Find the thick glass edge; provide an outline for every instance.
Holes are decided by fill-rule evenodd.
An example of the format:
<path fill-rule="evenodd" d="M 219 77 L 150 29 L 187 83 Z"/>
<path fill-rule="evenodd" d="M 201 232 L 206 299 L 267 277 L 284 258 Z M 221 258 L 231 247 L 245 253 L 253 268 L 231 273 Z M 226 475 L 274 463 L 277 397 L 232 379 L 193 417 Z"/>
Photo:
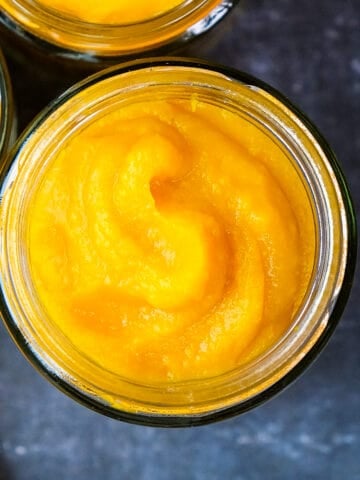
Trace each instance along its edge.
<path fill-rule="evenodd" d="M 48 371 L 33 353 L 14 323 L 6 307 L 6 303 L 2 291 L 0 298 L 4 322 L 15 342 L 23 353 L 34 367 L 59 389 L 75 400 L 94 411 L 115 419 L 142 425 L 164 427 L 184 427 L 202 425 L 226 419 L 252 409 L 271 398 L 297 379 L 319 354 L 330 338 L 345 307 L 351 288 L 355 270 L 357 246 L 357 234 L 355 213 L 349 189 L 344 176 L 333 152 L 323 136 L 310 120 L 282 94 L 272 87 L 252 76 L 225 66 L 218 65 L 204 60 L 172 57 L 136 60 L 119 66 L 111 67 L 80 82 L 68 90 L 56 100 L 37 117 L 20 138 L 1 172 L 0 182 L 3 182 L 11 165 L 11 157 L 15 159 L 17 152 L 21 146 L 36 128 L 61 105 L 84 88 L 114 75 L 154 66 L 172 66 L 193 67 L 220 73 L 237 81 L 262 89 L 276 98 L 297 116 L 312 134 L 325 154 L 335 174 L 344 203 L 346 219 L 348 227 L 348 253 L 344 277 L 339 293 L 328 322 L 324 330 L 308 353 L 286 374 L 270 387 L 244 402 L 226 408 L 195 415 L 156 415 L 127 412 L 101 403 L 87 395 L 80 392 L 53 373 Z"/>

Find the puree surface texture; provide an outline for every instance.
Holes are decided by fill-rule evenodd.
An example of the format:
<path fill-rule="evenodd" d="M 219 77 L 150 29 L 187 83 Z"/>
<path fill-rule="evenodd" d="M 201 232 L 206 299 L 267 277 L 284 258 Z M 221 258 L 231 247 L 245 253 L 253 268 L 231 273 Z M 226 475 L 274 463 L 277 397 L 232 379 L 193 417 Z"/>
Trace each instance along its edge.
<path fill-rule="evenodd" d="M 96 120 L 69 140 L 48 167 L 29 205 L 28 216 L 28 243 L 31 275 L 40 300 L 49 316 L 80 352 L 102 367 L 122 376 L 143 382 L 181 381 L 219 375 L 231 370 L 270 348 L 291 324 L 309 283 L 314 261 L 315 237 L 312 211 L 304 186 L 286 154 L 262 129 L 236 114 L 194 99 L 175 101 L 156 100 L 125 106 Z"/>

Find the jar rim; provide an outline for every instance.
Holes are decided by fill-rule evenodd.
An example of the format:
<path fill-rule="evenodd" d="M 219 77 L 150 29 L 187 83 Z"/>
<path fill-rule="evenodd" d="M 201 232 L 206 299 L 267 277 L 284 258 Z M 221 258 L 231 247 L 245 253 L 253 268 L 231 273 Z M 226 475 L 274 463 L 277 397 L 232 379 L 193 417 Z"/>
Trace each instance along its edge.
<path fill-rule="evenodd" d="M 23 144 L 27 144 L 31 136 L 42 124 L 48 118 L 68 101 L 91 86 L 125 73 L 135 73 L 144 69 L 169 68 L 181 68 L 198 69 L 211 75 L 218 75 L 233 82 L 237 82 L 259 90 L 270 96 L 286 108 L 310 135 L 320 149 L 334 176 L 332 180 L 336 183 L 337 193 L 344 205 L 343 220 L 346 231 L 344 250 L 346 259 L 342 259 L 341 281 L 336 286 L 336 295 L 331 298 L 331 315 L 322 322 L 321 327 L 306 352 L 302 351 L 293 364 L 280 374 L 279 378 L 242 402 L 230 403 L 223 407 L 218 407 L 200 414 L 181 415 L 129 412 L 99 403 L 91 396 L 76 388 L 44 365 L 33 350 L 24 340 L 18 326 L 9 311 L 2 290 L 2 302 L 5 309 L 5 320 L 10 331 L 20 347 L 35 365 L 63 390 L 86 405 L 109 416 L 133 422 L 151 425 L 163 425 L 180 426 L 206 423 L 245 411 L 262 402 L 280 390 L 297 377 L 319 352 L 325 344 L 336 325 L 346 301 L 354 271 L 356 245 L 355 219 L 352 204 L 344 178 L 333 154 L 326 142 L 311 122 L 284 97 L 272 88 L 257 79 L 241 72 L 200 60 L 165 58 L 138 61 L 111 68 L 94 75 L 70 89 L 44 111 L 34 122 L 24 134 L 17 145 L 13 157 L 15 162 Z M 8 177 L 11 170 L 9 162 L 7 174 L 2 179 L 2 198 L 10 181 Z"/>
<path fill-rule="evenodd" d="M 4 17 L 0 16 L 0 21 L 11 30 L 15 30 L 24 38 L 29 39 L 40 47 L 44 47 L 44 42 L 51 47 L 56 48 L 56 53 L 59 57 L 80 59 L 91 62 L 96 58 L 110 59 L 114 57 L 130 58 L 137 53 L 151 52 L 151 54 L 161 54 L 165 48 L 171 47 L 175 49 L 194 38 L 208 31 L 227 15 L 240 0 L 183 0 L 179 5 L 156 16 L 138 22 L 119 24 L 100 24 L 87 22 L 46 7 L 32 0 L 5 0 L 4 11 Z"/>

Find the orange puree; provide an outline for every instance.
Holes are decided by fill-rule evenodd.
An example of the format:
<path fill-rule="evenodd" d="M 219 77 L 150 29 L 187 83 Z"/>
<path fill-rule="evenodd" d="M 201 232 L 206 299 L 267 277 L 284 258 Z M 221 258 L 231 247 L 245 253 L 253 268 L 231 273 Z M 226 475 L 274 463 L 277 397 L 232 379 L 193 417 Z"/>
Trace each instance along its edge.
<path fill-rule="evenodd" d="M 93 23 L 118 24 L 137 22 L 154 17 L 172 9 L 181 4 L 183 0 L 137 0 L 133 3 L 128 0 L 88 0 L 84 1 L 64 0 L 37 0 L 43 5 L 75 17 L 81 20 Z"/>
<path fill-rule="evenodd" d="M 30 202 L 28 235 L 31 273 L 38 296 L 49 316 L 76 348 L 102 367 L 125 377 L 141 381 L 177 381 L 218 375 L 233 369 L 271 347 L 290 325 L 307 287 L 312 270 L 314 254 L 314 229 L 311 209 L 305 190 L 286 153 L 258 127 L 233 113 L 194 99 L 175 101 L 156 100 L 124 107 L 95 121 L 72 138 L 45 170 L 43 179 Z"/>

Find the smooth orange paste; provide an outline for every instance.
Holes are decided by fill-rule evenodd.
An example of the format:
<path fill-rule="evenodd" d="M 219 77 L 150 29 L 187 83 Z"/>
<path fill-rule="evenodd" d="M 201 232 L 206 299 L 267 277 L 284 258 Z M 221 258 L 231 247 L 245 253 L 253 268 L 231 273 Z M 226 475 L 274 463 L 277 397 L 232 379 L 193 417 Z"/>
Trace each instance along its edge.
<path fill-rule="evenodd" d="M 188 101 L 154 101 L 124 107 L 94 122 L 71 139 L 48 167 L 29 207 L 29 248 L 31 272 L 36 290 L 50 318 L 77 348 L 100 366 L 127 378 L 153 382 L 184 380 L 212 376 L 227 372 L 271 347 L 290 325 L 306 290 L 313 267 L 315 236 L 311 209 L 303 184 L 282 149 L 259 128 L 233 113 L 192 99 Z"/>
<path fill-rule="evenodd" d="M 93 23 L 116 24 L 123 24 L 137 22 L 158 16 L 180 5 L 184 0 L 137 0 L 132 2 L 128 0 L 88 0 L 84 1 L 64 0 L 39 0 L 37 1 L 45 6 L 87 22 Z"/>

